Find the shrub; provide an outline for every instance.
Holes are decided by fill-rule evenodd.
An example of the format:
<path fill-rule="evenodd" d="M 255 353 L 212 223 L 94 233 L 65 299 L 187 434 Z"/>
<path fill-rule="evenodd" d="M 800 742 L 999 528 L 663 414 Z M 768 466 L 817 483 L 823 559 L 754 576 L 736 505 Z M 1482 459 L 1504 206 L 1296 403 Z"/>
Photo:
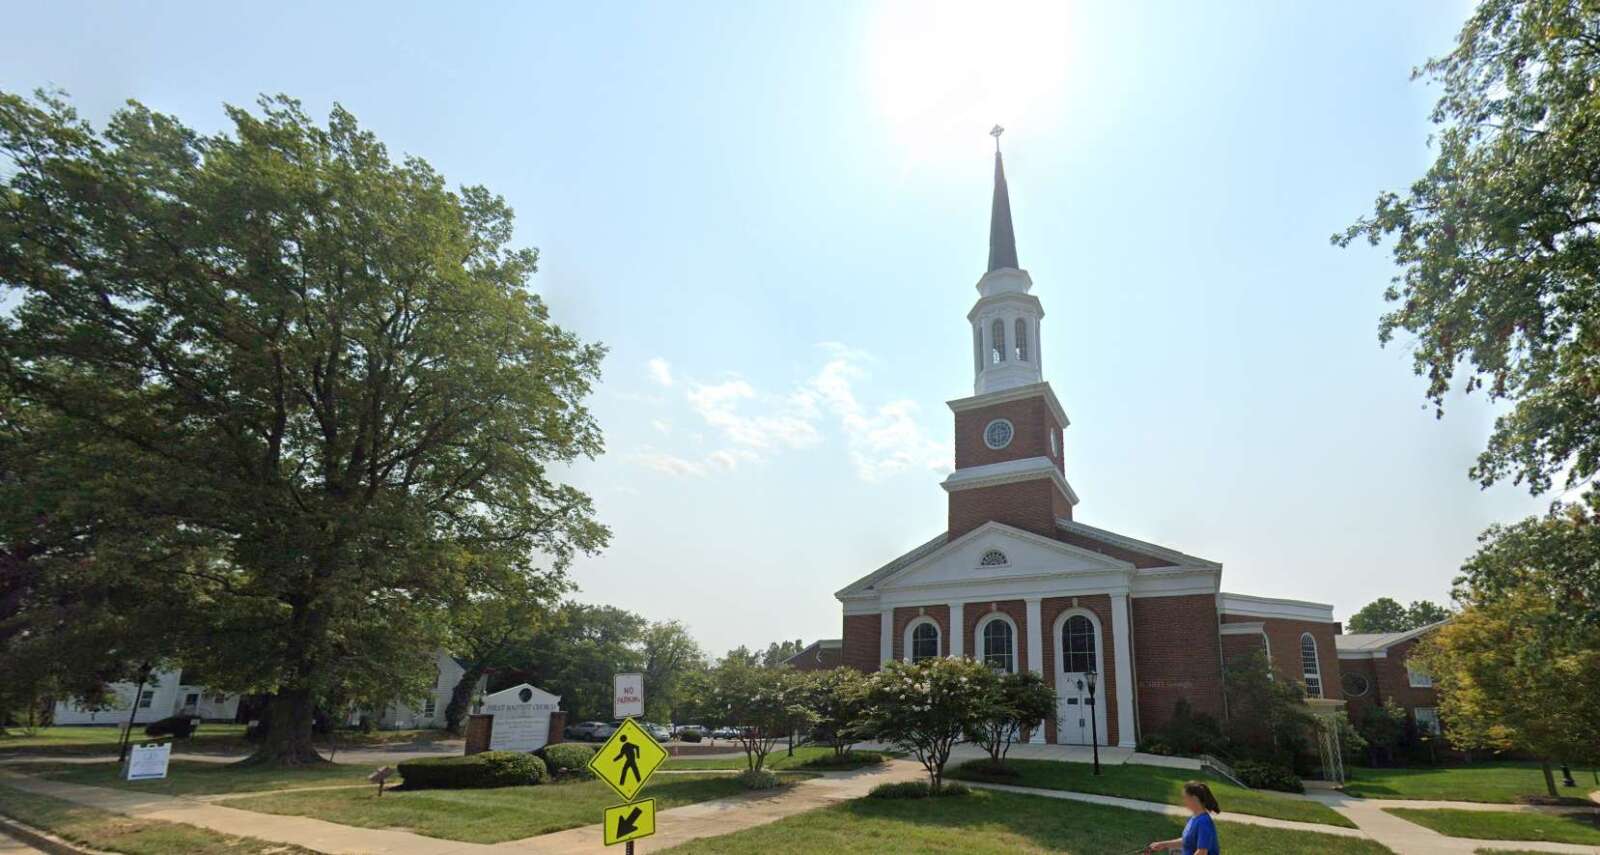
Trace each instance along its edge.
<path fill-rule="evenodd" d="M 1300 780 L 1290 768 L 1249 760 L 1239 762 L 1234 769 L 1240 780 L 1248 786 L 1257 789 L 1268 789 L 1294 793 L 1304 793 L 1304 787 Z"/>
<path fill-rule="evenodd" d="M 459 757 L 431 757 L 401 762 L 398 767 L 406 787 L 450 789 L 487 788 L 539 784 L 548 779 L 548 772 L 544 761 L 532 754 L 510 751 L 490 751 L 477 754 Z"/>
<path fill-rule="evenodd" d="M 679 741 L 687 743 L 698 743 L 702 741 L 703 735 L 700 731 L 692 729 L 680 730 L 677 736 Z"/>
<path fill-rule="evenodd" d="M 875 752 L 849 751 L 841 755 L 822 755 L 803 762 L 796 767 L 802 769 L 819 769 L 826 770 L 851 769 L 887 763 L 889 759 L 887 755 Z"/>
<path fill-rule="evenodd" d="M 1019 778 L 1021 773 L 1003 762 L 998 762 L 985 758 L 966 762 L 957 769 L 962 775 L 984 780 L 1005 780 Z"/>
<path fill-rule="evenodd" d="M 552 775 L 558 776 L 578 773 L 584 771 L 597 750 L 597 746 L 580 743 L 556 743 L 544 747 L 537 752 Z"/>
<path fill-rule="evenodd" d="M 991 693 L 991 702 L 977 729 L 973 740 L 982 746 L 996 765 L 1003 763 L 1013 742 L 1040 722 L 1056 718 L 1056 695 L 1039 674 L 1031 671 L 997 676 L 992 684 L 974 683 L 974 691 Z"/>
<path fill-rule="evenodd" d="M 1223 755 L 1227 753 L 1227 743 L 1218 720 L 1209 714 L 1195 712 L 1187 700 L 1180 699 L 1175 703 L 1172 715 L 1163 726 L 1149 735 L 1139 750 L 1154 754 L 1191 756 L 1203 754 Z"/>
<path fill-rule="evenodd" d="M 193 734 L 198 725 L 197 719 L 180 715 L 161 719 L 148 725 L 144 730 L 146 736 L 171 736 L 181 739 L 187 739 Z"/>
<path fill-rule="evenodd" d="M 916 799 L 932 797 L 946 797 L 967 795 L 972 791 L 966 786 L 958 782 L 945 782 L 938 791 L 934 791 L 927 781 L 908 781 L 904 782 L 879 784 L 869 792 L 868 797 L 878 799 Z"/>
<path fill-rule="evenodd" d="M 766 769 L 746 769 L 738 774 L 736 778 L 743 787 L 750 790 L 765 790 L 777 788 L 782 784 L 776 773 Z"/>
<path fill-rule="evenodd" d="M 869 678 L 868 705 L 870 726 L 879 740 L 897 745 L 916 757 L 928 773 L 930 787 L 937 793 L 943 781 L 944 768 L 955 745 L 970 733 L 977 732 L 984 724 L 997 701 L 999 679 L 988 667 L 971 659 L 934 657 L 912 664 L 892 662 Z"/>

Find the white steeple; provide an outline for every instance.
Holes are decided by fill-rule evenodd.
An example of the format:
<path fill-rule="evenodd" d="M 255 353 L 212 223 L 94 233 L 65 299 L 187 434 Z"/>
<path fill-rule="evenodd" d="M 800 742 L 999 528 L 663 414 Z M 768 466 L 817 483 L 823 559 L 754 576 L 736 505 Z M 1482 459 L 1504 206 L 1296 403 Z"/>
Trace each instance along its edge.
<path fill-rule="evenodd" d="M 980 297 L 968 315 L 973 331 L 975 394 L 979 395 L 1042 382 L 1040 347 L 1040 322 L 1044 314 L 1039 300 L 1030 293 L 1032 282 L 1028 272 L 1019 269 L 1007 187 L 999 145 L 999 136 L 1003 129 L 997 126 L 991 133 L 996 137 L 995 169 L 988 270 L 977 284 Z"/>

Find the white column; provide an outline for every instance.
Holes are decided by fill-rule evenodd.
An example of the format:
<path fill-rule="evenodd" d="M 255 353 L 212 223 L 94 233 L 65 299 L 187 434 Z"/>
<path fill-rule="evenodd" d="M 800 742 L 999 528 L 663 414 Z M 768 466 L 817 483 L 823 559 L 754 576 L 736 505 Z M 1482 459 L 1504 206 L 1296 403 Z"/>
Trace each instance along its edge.
<path fill-rule="evenodd" d="M 962 657 L 965 653 L 963 602 L 952 602 L 948 604 L 949 614 L 949 655 L 953 657 Z"/>
<path fill-rule="evenodd" d="M 1126 594 L 1110 594 L 1117 692 L 1119 747 L 1131 748 L 1135 747 L 1134 689 L 1132 671 L 1133 652 L 1131 648 L 1129 628 L 1130 624 L 1129 599 Z"/>
<path fill-rule="evenodd" d="M 893 626 L 894 622 L 893 607 L 883 608 L 881 613 L 880 634 L 880 668 L 885 666 L 893 659 Z"/>
<path fill-rule="evenodd" d="M 1028 662 L 1030 670 L 1042 674 L 1043 654 L 1043 636 L 1041 598 L 1025 598 L 1025 608 Z M 1029 742 L 1041 744 L 1045 742 L 1045 724 L 1041 722 L 1034 729 Z"/>

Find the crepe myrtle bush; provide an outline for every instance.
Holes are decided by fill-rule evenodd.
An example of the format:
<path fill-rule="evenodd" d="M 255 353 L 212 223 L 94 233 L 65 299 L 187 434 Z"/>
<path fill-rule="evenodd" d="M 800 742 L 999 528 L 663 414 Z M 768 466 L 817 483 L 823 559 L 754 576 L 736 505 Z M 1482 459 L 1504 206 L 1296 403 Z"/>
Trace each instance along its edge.
<path fill-rule="evenodd" d="M 984 665 L 968 658 L 929 658 L 916 663 L 892 662 L 871 677 L 867 693 L 867 720 L 873 734 L 882 741 L 892 743 L 914 755 L 928 771 L 930 791 L 937 794 L 943 785 L 944 769 L 953 747 L 969 733 L 978 733 L 993 714 L 1000 695 L 998 674 Z"/>

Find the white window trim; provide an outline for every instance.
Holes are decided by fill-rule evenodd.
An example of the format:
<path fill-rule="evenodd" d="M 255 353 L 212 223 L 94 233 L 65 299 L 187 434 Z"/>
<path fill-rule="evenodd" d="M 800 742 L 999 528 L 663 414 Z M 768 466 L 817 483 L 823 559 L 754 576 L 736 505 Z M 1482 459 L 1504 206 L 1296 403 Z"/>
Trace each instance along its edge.
<path fill-rule="evenodd" d="M 1312 678 L 1316 680 L 1317 691 L 1315 697 L 1320 698 L 1326 697 L 1326 687 L 1322 677 L 1320 665 L 1320 649 L 1314 636 L 1308 632 L 1303 632 L 1300 638 L 1299 654 L 1301 659 L 1301 669 L 1302 683 L 1307 687 L 1309 695 L 1310 684 L 1308 678 Z M 1307 670 L 1305 663 L 1305 642 L 1309 639 L 1311 643 L 1313 670 Z"/>
<path fill-rule="evenodd" d="M 1007 673 L 1017 673 L 1020 668 L 1019 646 L 1021 642 L 1021 638 L 1017 624 L 1006 612 L 995 611 L 987 614 L 976 623 L 973 650 L 977 652 L 977 658 L 980 663 L 986 663 L 988 653 L 986 645 L 984 632 L 988 624 L 997 621 L 1002 621 L 1010 626 L 1012 634 L 1011 667 Z"/>
<path fill-rule="evenodd" d="M 1421 707 L 1413 707 L 1412 712 L 1413 719 L 1417 724 L 1417 729 L 1431 735 L 1438 735 L 1442 733 L 1442 728 L 1438 716 L 1437 707 L 1425 706 Z M 1431 727 L 1424 727 L 1423 718 L 1421 714 L 1425 710 L 1431 717 Z"/>
<path fill-rule="evenodd" d="M 1015 440 L 1015 425 L 1008 419 L 1000 418 L 992 420 L 985 425 L 983 432 L 983 440 L 987 448 L 991 450 L 1001 450 L 1007 448 Z M 1004 423 L 1010 430 L 1010 434 L 1004 444 L 996 445 L 991 443 L 989 437 L 990 429 L 1000 423 Z"/>
<path fill-rule="evenodd" d="M 913 636 L 916 628 L 924 624 L 931 625 L 935 631 L 937 643 L 936 650 L 944 650 L 943 632 L 938 622 L 931 617 L 924 615 L 917 618 L 908 623 L 903 632 L 903 661 L 907 663 L 913 663 Z"/>
<path fill-rule="evenodd" d="M 1431 676 L 1425 672 L 1419 671 L 1408 664 L 1406 667 L 1408 676 L 1408 683 L 1411 688 L 1433 688 L 1433 680 Z"/>

